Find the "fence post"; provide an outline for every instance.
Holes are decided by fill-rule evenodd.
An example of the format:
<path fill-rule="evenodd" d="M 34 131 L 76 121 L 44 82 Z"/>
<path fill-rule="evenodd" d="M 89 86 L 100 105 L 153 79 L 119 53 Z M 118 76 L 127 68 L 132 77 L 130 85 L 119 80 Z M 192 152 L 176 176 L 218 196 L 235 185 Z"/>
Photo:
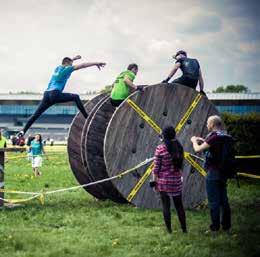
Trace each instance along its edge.
<path fill-rule="evenodd" d="M 0 189 L 4 189 L 4 162 L 5 154 L 4 149 L 2 152 L 0 148 Z M 0 208 L 4 206 L 4 192 L 0 192 Z"/>

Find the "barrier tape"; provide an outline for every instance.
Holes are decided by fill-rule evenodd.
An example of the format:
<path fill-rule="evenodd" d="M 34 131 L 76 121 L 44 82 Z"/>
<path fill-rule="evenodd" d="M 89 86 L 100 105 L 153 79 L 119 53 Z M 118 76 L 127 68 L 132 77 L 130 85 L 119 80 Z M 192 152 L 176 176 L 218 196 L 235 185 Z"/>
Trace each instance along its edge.
<path fill-rule="evenodd" d="M 8 199 L 0 198 L 0 200 L 4 201 L 4 202 L 13 204 L 16 203 L 22 203 L 30 201 L 36 198 L 38 198 L 42 205 L 44 205 L 45 201 L 45 196 L 48 195 L 58 193 L 75 190 L 81 188 L 87 187 L 109 181 L 120 178 L 151 162 L 155 159 L 153 158 L 149 158 L 133 167 L 125 171 L 119 173 L 119 174 L 112 177 L 93 182 L 91 182 L 87 184 L 80 185 L 67 188 L 64 188 L 51 191 L 46 191 L 42 190 L 41 192 L 27 192 L 12 190 L 1 189 L 0 193 L 1 192 L 3 192 L 13 194 L 27 194 L 32 195 L 31 197 L 23 199 Z"/>
<path fill-rule="evenodd" d="M 237 173 L 237 175 L 251 178 L 260 179 L 260 176 L 258 175 L 251 174 L 247 173 Z"/>
<path fill-rule="evenodd" d="M 7 155 L 7 159 L 10 160 L 16 159 L 31 158 L 37 156 L 41 156 L 46 157 L 50 156 L 61 155 L 62 153 L 62 155 L 66 152 L 51 152 L 53 153 L 49 153 L 38 155 L 24 155 L 16 156 L 8 157 Z"/>
<path fill-rule="evenodd" d="M 235 156 L 235 158 L 239 159 L 243 159 L 246 158 L 244 159 L 256 158 L 260 158 L 260 155 L 253 155 L 249 156 Z"/>
<path fill-rule="evenodd" d="M 203 176 L 205 177 L 207 173 L 206 172 L 196 161 L 193 160 L 195 159 L 193 159 L 191 154 L 186 152 L 184 152 L 184 156 L 185 158 L 190 164 L 192 166 Z"/>
<path fill-rule="evenodd" d="M 154 122 L 152 118 L 147 115 L 137 104 L 130 99 L 128 99 L 127 102 L 136 112 L 139 116 L 147 122 L 158 134 L 161 134 L 162 131 L 160 127 Z"/>
<path fill-rule="evenodd" d="M 144 174 L 135 186 L 130 193 L 127 198 L 127 199 L 130 203 L 131 201 L 135 196 L 142 186 L 146 180 L 150 175 L 152 172 L 154 165 L 154 163 L 152 163 L 148 168 Z"/>
<path fill-rule="evenodd" d="M 183 127 L 187 121 L 189 117 L 193 111 L 196 107 L 200 100 L 201 100 L 202 96 L 201 94 L 198 94 L 195 98 L 193 102 L 191 104 L 181 120 L 178 124 L 175 129 L 177 135 L 178 132 L 179 134 L 179 132 Z"/>
<path fill-rule="evenodd" d="M 151 127 L 159 134 L 161 134 L 162 130 L 153 120 L 153 119 L 146 114 L 141 108 L 130 99 L 128 99 L 127 102 Z M 187 121 L 187 120 L 199 102 L 202 96 L 201 94 L 198 94 L 193 101 L 186 112 L 181 120 L 176 127 L 176 133 L 179 133 L 180 131 Z M 144 183 L 151 173 L 153 167 L 154 166 L 150 165 L 144 174 L 131 191 L 127 198 L 128 201 L 131 201 L 136 195 Z M 186 158 L 184 154 L 185 159 L 189 158 L 188 162 L 193 166 L 195 163 L 197 168 L 198 166 L 201 173 L 206 174 L 202 167 L 186 154 Z"/>

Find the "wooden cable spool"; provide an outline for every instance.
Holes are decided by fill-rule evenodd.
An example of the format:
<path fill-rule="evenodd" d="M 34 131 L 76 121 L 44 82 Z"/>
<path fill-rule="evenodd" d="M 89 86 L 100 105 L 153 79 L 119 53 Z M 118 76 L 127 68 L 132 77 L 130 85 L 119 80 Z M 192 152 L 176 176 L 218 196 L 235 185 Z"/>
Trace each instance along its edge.
<path fill-rule="evenodd" d="M 73 173 L 77 180 L 81 185 L 89 183 L 94 181 L 89 175 L 82 159 L 81 152 L 81 142 L 82 130 L 86 122 L 86 125 L 91 118 L 91 111 L 95 109 L 102 100 L 108 96 L 105 94 L 101 94 L 88 101 L 84 106 L 85 110 L 89 113 L 88 119 L 86 119 L 79 111 L 73 120 L 70 128 L 69 133 L 67 148 L 69 159 L 70 166 Z M 83 188 L 88 192 L 92 194 L 95 197 L 99 199 L 106 199 L 106 197 L 100 192 L 102 192 L 98 186 L 99 185 L 94 185 L 94 186 Z"/>
<path fill-rule="evenodd" d="M 111 105 L 109 99 L 105 99 L 92 113 L 91 118 L 86 120 L 84 126 L 73 124 L 80 122 L 75 118 L 72 124 L 73 127 L 77 127 L 77 131 L 71 130 L 69 138 L 73 137 L 75 143 L 77 136 L 81 142 L 80 152 L 74 150 L 73 153 L 79 155 L 72 158 L 74 162 L 85 160 L 83 164 L 85 171 L 83 172 L 91 181 L 113 176 L 124 170 L 131 168 L 148 158 L 153 157 L 156 146 L 160 143 L 158 135 L 152 127 L 143 120 L 133 108 L 125 101 L 116 109 Z M 182 118 L 198 93 L 192 89 L 179 84 L 171 85 L 159 84 L 147 87 L 143 93 L 139 92 L 134 93 L 128 98 L 132 100 L 158 124 L 162 128 L 168 125 L 176 126 Z M 190 139 L 193 135 L 205 137 L 207 133 L 206 123 L 208 116 L 218 114 L 214 105 L 210 103 L 208 99 L 203 96 L 178 134 L 177 137 L 182 144 L 185 151 L 192 152 L 192 147 Z M 206 195 L 205 191 L 204 178 L 185 161 L 183 168 L 183 199 L 185 207 L 194 208 L 205 200 Z M 125 202 L 132 190 L 146 171 L 149 165 L 147 165 L 125 176 L 102 185 L 102 195 L 117 202 Z M 137 206 L 147 208 L 156 208 L 160 207 L 160 201 L 158 195 L 149 186 L 149 177 L 133 198 L 131 202 Z M 81 170 L 76 170 L 74 165 L 74 173 L 76 177 Z M 78 178 L 79 184 L 83 182 Z M 87 191 L 94 195 L 90 190 Z"/>

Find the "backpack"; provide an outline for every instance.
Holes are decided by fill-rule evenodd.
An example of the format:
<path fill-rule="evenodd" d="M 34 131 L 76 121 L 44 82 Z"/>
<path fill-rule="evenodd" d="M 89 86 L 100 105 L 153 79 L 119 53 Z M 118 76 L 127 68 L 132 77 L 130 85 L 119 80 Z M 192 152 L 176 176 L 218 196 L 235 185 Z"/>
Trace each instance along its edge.
<path fill-rule="evenodd" d="M 223 143 L 222 154 L 219 159 L 219 163 L 218 165 L 220 172 L 221 176 L 226 179 L 231 178 L 235 178 L 236 176 L 235 154 L 234 149 L 234 139 L 229 135 L 221 135 L 220 137 Z"/>

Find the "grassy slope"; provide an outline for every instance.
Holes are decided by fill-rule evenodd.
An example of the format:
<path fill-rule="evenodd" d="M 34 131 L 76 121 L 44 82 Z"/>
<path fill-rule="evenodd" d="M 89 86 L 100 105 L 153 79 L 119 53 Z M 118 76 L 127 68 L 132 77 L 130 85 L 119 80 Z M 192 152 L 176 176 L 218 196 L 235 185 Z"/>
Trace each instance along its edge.
<path fill-rule="evenodd" d="M 239 190 L 233 182 L 229 187 L 229 193 L 233 214 L 233 230 L 231 236 L 221 232 L 214 237 L 204 234 L 209 222 L 208 209 L 187 211 L 187 220 L 189 232 L 187 235 L 182 235 L 174 212 L 173 217 L 174 235 L 168 235 L 165 231 L 160 211 L 138 209 L 128 205 L 121 205 L 108 201 L 104 202 L 96 201 L 82 189 L 77 191 L 50 196 L 46 200 L 43 207 L 38 200 L 34 200 L 21 207 L 13 209 L 5 209 L 0 211 L 0 256 L 56 256 L 139 256 L 224 256 L 253 256 L 260 252 L 260 244 L 259 235 L 260 227 L 259 220 L 260 198 L 259 187 L 260 183 L 256 181 L 244 180 Z M 45 188 L 46 190 L 78 185 L 69 169 L 67 157 L 50 156 L 51 161 L 44 161 L 43 176 L 39 178 L 32 178 L 30 164 L 24 160 L 11 160 L 6 165 L 6 188 L 35 191 Z"/>

